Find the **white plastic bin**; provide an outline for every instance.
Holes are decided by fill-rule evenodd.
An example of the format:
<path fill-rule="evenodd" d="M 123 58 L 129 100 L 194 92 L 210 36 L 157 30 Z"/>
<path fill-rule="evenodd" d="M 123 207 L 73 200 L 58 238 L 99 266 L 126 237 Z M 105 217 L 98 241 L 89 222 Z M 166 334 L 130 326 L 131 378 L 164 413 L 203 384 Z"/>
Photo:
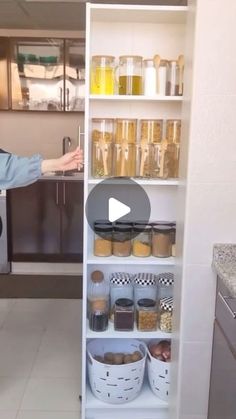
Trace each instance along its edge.
<path fill-rule="evenodd" d="M 149 349 L 147 349 L 147 362 L 148 378 L 150 386 L 154 394 L 161 399 L 165 401 L 169 401 L 170 381 L 170 374 L 171 362 L 164 362 L 157 359 L 153 357 L 150 353 Z"/>

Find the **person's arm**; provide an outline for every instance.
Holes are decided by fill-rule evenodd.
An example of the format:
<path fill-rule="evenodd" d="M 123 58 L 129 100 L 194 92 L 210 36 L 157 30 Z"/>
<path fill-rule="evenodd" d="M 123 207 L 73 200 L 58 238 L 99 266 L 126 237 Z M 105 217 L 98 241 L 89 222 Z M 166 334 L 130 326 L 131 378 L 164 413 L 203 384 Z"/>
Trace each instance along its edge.
<path fill-rule="evenodd" d="M 0 189 L 9 189 L 28 185 L 36 181 L 43 174 L 53 171 L 63 171 L 79 169 L 83 166 L 83 152 L 78 148 L 74 151 L 66 154 L 59 158 L 45 160 L 39 155 L 34 155 L 31 157 L 20 157 L 16 155 L 0 152 Z"/>
<path fill-rule="evenodd" d="M 43 158 L 39 155 L 34 155 L 30 158 L 26 157 L 20 157 L 16 155 L 5 153 L 0 153 L 0 189 L 9 189 L 17 187 L 24 186 L 28 185 L 36 181 L 41 175 L 41 165 Z"/>

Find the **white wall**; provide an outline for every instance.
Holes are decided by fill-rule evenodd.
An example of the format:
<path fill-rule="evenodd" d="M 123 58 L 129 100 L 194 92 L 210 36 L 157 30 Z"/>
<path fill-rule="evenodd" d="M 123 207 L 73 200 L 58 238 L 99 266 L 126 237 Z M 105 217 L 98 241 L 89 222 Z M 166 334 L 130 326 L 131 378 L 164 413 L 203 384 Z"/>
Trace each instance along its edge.
<path fill-rule="evenodd" d="M 220 0 L 197 0 L 195 35 L 192 98 L 189 133 L 189 147 L 183 143 L 183 154 L 188 151 L 187 181 L 185 181 L 184 167 L 182 166 L 183 180 L 179 195 L 180 206 L 185 205 L 184 219 L 180 220 L 180 226 L 184 224 L 184 244 L 182 257 L 182 282 L 176 283 L 176 293 L 180 300 L 180 290 L 182 285 L 180 312 L 180 345 L 179 349 L 180 363 L 177 385 L 178 397 L 177 401 L 178 419 L 207 419 L 208 395 L 215 297 L 216 278 L 211 268 L 213 244 L 217 242 L 236 242 L 236 195 L 235 191 L 236 173 L 236 86 L 235 75 L 236 57 L 232 46 L 236 36 L 236 27 L 235 23 L 236 7 L 236 0 L 227 0 L 227 6 Z M 187 132 L 186 121 L 184 131 Z"/>

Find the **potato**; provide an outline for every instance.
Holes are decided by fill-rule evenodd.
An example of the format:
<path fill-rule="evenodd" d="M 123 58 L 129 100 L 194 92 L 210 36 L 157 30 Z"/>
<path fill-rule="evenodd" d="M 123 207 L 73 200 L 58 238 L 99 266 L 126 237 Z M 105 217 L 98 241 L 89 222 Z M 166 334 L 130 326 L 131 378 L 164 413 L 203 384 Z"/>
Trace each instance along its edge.
<path fill-rule="evenodd" d="M 127 354 L 126 356 L 125 354 L 123 360 L 124 364 L 128 364 L 134 362 L 132 356 L 133 355 Z"/>
<path fill-rule="evenodd" d="M 136 362 L 141 360 L 143 357 L 141 353 L 139 351 L 135 351 L 131 356 L 132 356 L 132 362 Z"/>

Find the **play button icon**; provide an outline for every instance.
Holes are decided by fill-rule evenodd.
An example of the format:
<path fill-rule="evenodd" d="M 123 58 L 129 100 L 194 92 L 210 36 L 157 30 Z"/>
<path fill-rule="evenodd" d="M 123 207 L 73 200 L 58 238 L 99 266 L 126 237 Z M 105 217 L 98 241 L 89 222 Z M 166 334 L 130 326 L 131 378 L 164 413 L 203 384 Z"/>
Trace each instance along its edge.
<path fill-rule="evenodd" d="M 131 212 L 131 208 L 118 200 L 114 198 L 109 198 L 109 206 L 108 217 L 110 222 L 113 222 L 118 220 Z"/>
<path fill-rule="evenodd" d="M 120 223 L 128 222 L 132 224 L 136 221 L 142 220 L 143 224 L 147 224 L 149 221 L 151 209 L 148 196 L 144 189 L 136 182 L 129 178 L 108 178 L 95 185 L 89 185 L 90 188 L 86 203 L 86 214 L 87 220 L 92 230 L 94 230 L 94 226 L 98 220 L 107 220 L 107 222 Z"/>

